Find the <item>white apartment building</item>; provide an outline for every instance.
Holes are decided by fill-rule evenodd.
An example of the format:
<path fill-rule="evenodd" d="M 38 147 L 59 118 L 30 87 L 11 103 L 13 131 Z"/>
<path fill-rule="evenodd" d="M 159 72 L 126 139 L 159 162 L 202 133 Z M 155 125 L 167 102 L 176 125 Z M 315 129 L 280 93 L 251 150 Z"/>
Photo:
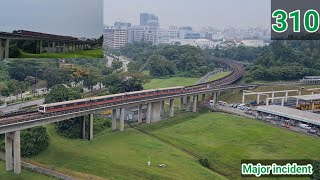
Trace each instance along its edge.
<path fill-rule="evenodd" d="M 104 41 L 105 47 L 110 47 L 114 49 L 119 49 L 124 46 L 126 45 L 127 39 L 127 27 L 106 27 L 104 31 Z"/>

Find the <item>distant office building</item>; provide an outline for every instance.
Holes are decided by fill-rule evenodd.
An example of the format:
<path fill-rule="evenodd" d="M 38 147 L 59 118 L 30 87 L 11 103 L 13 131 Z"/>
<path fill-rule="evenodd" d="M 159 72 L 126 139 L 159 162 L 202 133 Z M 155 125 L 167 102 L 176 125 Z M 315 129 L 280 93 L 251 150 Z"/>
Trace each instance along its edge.
<path fill-rule="evenodd" d="M 147 22 L 150 21 L 154 21 L 158 22 L 158 17 L 153 14 L 144 13 L 140 13 L 140 25 L 145 25 L 143 26 L 147 25 Z"/>
<path fill-rule="evenodd" d="M 182 26 L 181 25 L 180 30 L 191 31 L 193 30 L 192 27 L 188 26 Z"/>
<path fill-rule="evenodd" d="M 180 39 L 180 30 L 178 29 L 169 29 L 168 31 L 168 35 L 170 39 Z"/>
<path fill-rule="evenodd" d="M 169 36 L 169 31 L 164 29 L 159 29 L 157 34 L 158 36 L 157 42 L 156 44 L 166 43 L 169 42 L 170 37 Z"/>
<path fill-rule="evenodd" d="M 104 39 L 105 47 L 110 47 L 114 49 L 119 49 L 125 45 L 127 41 L 127 28 L 125 27 L 107 27 L 104 31 Z"/>
<path fill-rule="evenodd" d="M 114 25 L 114 27 L 118 27 L 116 28 L 123 27 L 131 27 L 131 23 L 125 22 L 115 22 Z"/>
<path fill-rule="evenodd" d="M 146 37 L 147 27 L 145 26 L 134 26 L 133 28 L 132 26 L 133 34 L 133 42 L 144 42 L 146 41 Z"/>
<path fill-rule="evenodd" d="M 146 25 L 147 29 L 146 34 L 146 42 L 155 45 L 159 44 L 158 38 L 159 24 L 157 20 L 149 20 Z"/>
<path fill-rule="evenodd" d="M 200 39 L 201 38 L 200 33 L 195 32 L 191 31 L 189 33 L 188 31 L 185 35 L 184 39 Z"/>

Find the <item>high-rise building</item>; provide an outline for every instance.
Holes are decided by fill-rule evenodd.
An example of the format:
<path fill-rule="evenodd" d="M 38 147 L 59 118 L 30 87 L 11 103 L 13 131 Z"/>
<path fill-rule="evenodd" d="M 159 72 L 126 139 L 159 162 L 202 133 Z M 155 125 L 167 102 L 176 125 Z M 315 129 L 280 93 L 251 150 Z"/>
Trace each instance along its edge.
<path fill-rule="evenodd" d="M 158 17 L 153 14 L 144 13 L 140 13 L 140 25 L 147 25 L 147 22 L 150 21 L 154 21 L 158 22 Z"/>
<path fill-rule="evenodd" d="M 135 26 L 131 29 L 133 29 L 133 42 L 146 42 L 146 37 L 147 27 L 145 26 Z"/>
<path fill-rule="evenodd" d="M 110 47 L 114 49 L 119 49 L 124 46 L 126 45 L 127 39 L 127 28 L 125 27 L 106 27 L 104 31 L 104 39 L 105 47 Z"/>
<path fill-rule="evenodd" d="M 131 23 L 127 22 L 115 22 L 114 25 L 114 27 L 131 27 Z"/>
<path fill-rule="evenodd" d="M 146 25 L 147 29 L 146 34 L 146 42 L 155 45 L 159 44 L 158 37 L 159 24 L 158 21 L 154 20 L 149 20 Z"/>

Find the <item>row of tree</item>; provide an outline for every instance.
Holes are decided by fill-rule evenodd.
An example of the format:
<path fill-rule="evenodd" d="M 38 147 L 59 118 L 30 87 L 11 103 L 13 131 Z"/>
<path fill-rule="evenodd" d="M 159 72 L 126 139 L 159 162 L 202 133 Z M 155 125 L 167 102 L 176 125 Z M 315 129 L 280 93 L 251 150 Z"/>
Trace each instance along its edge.
<path fill-rule="evenodd" d="M 145 70 L 149 70 L 151 76 L 156 77 L 164 77 L 174 75 L 176 74 L 182 76 L 195 77 L 199 77 L 207 73 L 213 69 L 214 65 L 209 58 L 209 54 L 197 47 L 191 46 L 167 45 L 163 45 L 153 46 L 149 44 L 143 43 L 132 43 L 134 44 L 129 44 L 120 50 L 121 54 L 130 58 L 134 60 L 128 66 L 130 70 L 140 71 Z"/>
<path fill-rule="evenodd" d="M 252 63 L 246 76 L 246 81 L 249 82 L 255 80 L 265 80 L 269 81 L 284 80 L 296 80 L 300 79 L 304 76 L 320 75 L 320 41 L 273 41 L 269 46 L 261 47 L 249 47 L 241 46 L 233 47 L 225 49 L 218 49 L 210 50 L 215 56 L 224 57 L 236 60 L 243 61 L 247 61 Z"/>

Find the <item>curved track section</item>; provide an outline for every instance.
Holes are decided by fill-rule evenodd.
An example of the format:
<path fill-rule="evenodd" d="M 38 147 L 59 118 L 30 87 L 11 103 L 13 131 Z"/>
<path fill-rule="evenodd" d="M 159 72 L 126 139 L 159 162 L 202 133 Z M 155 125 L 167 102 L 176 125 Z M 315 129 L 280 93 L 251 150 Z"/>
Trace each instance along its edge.
<path fill-rule="evenodd" d="M 191 89 L 194 91 L 206 88 L 211 88 L 218 87 L 222 86 L 229 85 L 235 82 L 243 77 L 245 73 L 245 69 L 243 65 L 233 60 L 229 60 L 220 58 L 215 58 L 215 57 L 211 60 L 218 64 L 227 66 L 230 70 L 232 72 L 228 75 L 220 79 L 204 83 L 196 85 L 187 86 L 186 89 Z"/>
<path fill-rule="evenodd" d="M 232 60 L 228 60 L 219 58 L 212 58 L 213 61 L 218 64 L 222 65 L 227 66 L 231 73 L 227 76 L 217 80 L 200 84 L 196 85 L 188 86 L 184 87 L 182 92 L 179 92 L 177 95 L 181 94 L 182 95 L 189 93 L 200 92 L 206 91 L 212 89 L 216 89 L 225 87 L 229 87 L 230 85 L 231 84 L 243 77 L 245 70 L 244 66 L 237 62 Z M 9 124 L 23 122 L 38 119 L 44 116 L 47 117 L 54 116 L 60 114 L 46 114 L 44 115 L 38 112 L 31 112 L 19 113 L 0 117 L 0 126 Z M 78 112 L 81 110 L 79 109 L 74 109 L 70 111 L 67 111 L 71 113 L 74 112 Z M 173 87 L 170 89 L 176 89 L 180 88 L 181 90 L 181 87 Z M 118 103 L 120 104 L 128 101 L 128 99 Z M 159 91 L 155 88 L 154 93 L 156 93 Z M 58 112 L 63 114 L 65 112 Z M 113 95 L 117 97 L 117 94 Z M 166 96 L 165 94 L 164 97 Z"/>

